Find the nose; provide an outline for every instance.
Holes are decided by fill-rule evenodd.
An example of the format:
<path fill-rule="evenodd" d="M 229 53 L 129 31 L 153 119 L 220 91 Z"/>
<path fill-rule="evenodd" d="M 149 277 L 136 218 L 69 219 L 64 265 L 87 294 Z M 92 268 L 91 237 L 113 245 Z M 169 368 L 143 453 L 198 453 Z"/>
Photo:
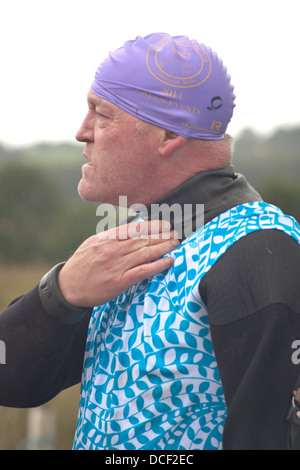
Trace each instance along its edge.
<path fill-rule="evenodd" d="M 76 140 L 79 142 L 83 142 L 87 143 L 89 142 L 93 142 L 94 138 L 94 119 L 95 119 L 91 110 L 89 110 L 82 124 L 78 130 L 76 134 Z"/>

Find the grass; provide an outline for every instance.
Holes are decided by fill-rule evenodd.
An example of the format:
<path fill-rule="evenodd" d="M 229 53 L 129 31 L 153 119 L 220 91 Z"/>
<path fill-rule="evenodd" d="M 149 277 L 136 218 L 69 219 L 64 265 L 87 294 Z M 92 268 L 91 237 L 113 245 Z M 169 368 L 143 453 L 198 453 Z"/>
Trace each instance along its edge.
<path fill-rule="evenodd" d="M 50 269 L 50 266 L 31 266 L 25 265 L 19 266 L 12 264 L 13 265 L 0 266 L 0 311 L 1 313 L 11 301 L 18 296 L 23 294 L 34 287 L 45 273 Z"/>
<path fill-rule="evenodd" d="M 49 270 L 51 266 L 25 266 L 9 265 L 7 266 L 0 266 L 0 312 L 2 312 L 13 299 L 33 288 L 39 281 L 43 275 Z M 71 450 L 77 418 L 80 389 L 79 385 L 63 392 L 48 403 L 44 407 L 50 407 L 54 410 L 55 416 L 57 438 L 56 447 L 59 450 Z M 0 450 L 13 450 L 24 447 L 23 443 L 26 436 L 27 425 L 31 410 L 0 407 Z M 7 367 L 7 364 L 0 367 Z M 0 386 L 5 386 L 5 384 L 1 384 Z"/>

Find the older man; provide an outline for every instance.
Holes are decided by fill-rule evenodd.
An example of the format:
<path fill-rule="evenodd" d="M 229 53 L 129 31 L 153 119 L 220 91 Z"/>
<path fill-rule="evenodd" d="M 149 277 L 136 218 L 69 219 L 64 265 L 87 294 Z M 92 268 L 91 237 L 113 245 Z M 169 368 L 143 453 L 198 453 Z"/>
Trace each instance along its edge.
<path fill-rule="evenodd" d="M 88 159 L 78 188 L 81 198 L 117 205 L 121 194 L 129 204 L 143 207 L 133 224 L 140 224 L 133 238 L 129 237 L 130 224 L 88 239 L 68 261 L 54 268 L 33 291 L 11 305 L 11 314 L 0 317 L 4 336 L 13 331 L 17 339 L 27 331 L 26 343 L 32 358 L 38 354 L 38 360 L 21 371 L 23 343 L 12 348 L 13 364 L 9 367 L 9 353 L 7 359 L 10 393 L 0 391 L 0 403 L 12 406 L 32 406 L 45 401 L 77 381 L 82 370 L 81 398 L 74 449 L 201 449 L 286 448 L 288 426 L 285 419 L 298 371 L 291 359 L 291 346 L 300 334 L 299 263 L 300 229 L 296 221 L 262 199 L 241 175 L 236 174 L 231 164 L 232 142 L 225 132 L 233 112 L 235 98 L 229 76 L 221 60 L 207 47 L 185 37 L 158 33 L 130 41 L 112 54 L 99 67 L 88 95 L 88 112 L 76 138 L 85 144 L 84 156 Z M 137 236 L 150 231 L 152 220 L 162 218 L 160 208 L 176 204 L 182 208 L 181 216 L 172 218 L 173 228 L 179 229 L 181 244 L 171 236 L 165 241 L 162 222 L 156 230 L 161 236 Z M 203 217 L 196 217 L 200 203 L 204 208 Z M 192 224 L 185 224 L 185 206 Z M 20 322 L 20 301 L 25 318 Z"/>

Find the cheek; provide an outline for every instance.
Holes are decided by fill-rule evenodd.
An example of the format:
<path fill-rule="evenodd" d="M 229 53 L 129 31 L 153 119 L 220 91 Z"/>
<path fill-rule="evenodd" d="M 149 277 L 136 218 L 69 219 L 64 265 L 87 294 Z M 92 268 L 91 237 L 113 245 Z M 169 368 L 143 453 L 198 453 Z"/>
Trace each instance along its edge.
<path fill-rule="evenodd" d="M 115 138 L 105 139 L 99 139 L 99 141 L 95 141 L 93 156 L 92 162 L 97 173 L 101 179 L 105 174 L 105 178 L 109 178 L 110 176 L 124 170 L 128 161 L 129 164 L 130 156 L 132 155 L 132 151 L 126 138 L 120 138 L 120 135 Z"/>

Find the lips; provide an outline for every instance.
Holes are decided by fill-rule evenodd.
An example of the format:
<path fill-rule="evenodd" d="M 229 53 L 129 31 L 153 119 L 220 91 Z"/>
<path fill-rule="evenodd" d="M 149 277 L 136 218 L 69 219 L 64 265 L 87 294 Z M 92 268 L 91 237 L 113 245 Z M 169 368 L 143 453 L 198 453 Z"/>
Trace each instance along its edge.
<path fill-rule="evenodd" d="M 82 155 L 87 159 L 89 163 L 85 164 L 88 165 L 92 165 L 93 166 L 92 162 L 90 161 L 88 157 L 84 154 Z"/>

